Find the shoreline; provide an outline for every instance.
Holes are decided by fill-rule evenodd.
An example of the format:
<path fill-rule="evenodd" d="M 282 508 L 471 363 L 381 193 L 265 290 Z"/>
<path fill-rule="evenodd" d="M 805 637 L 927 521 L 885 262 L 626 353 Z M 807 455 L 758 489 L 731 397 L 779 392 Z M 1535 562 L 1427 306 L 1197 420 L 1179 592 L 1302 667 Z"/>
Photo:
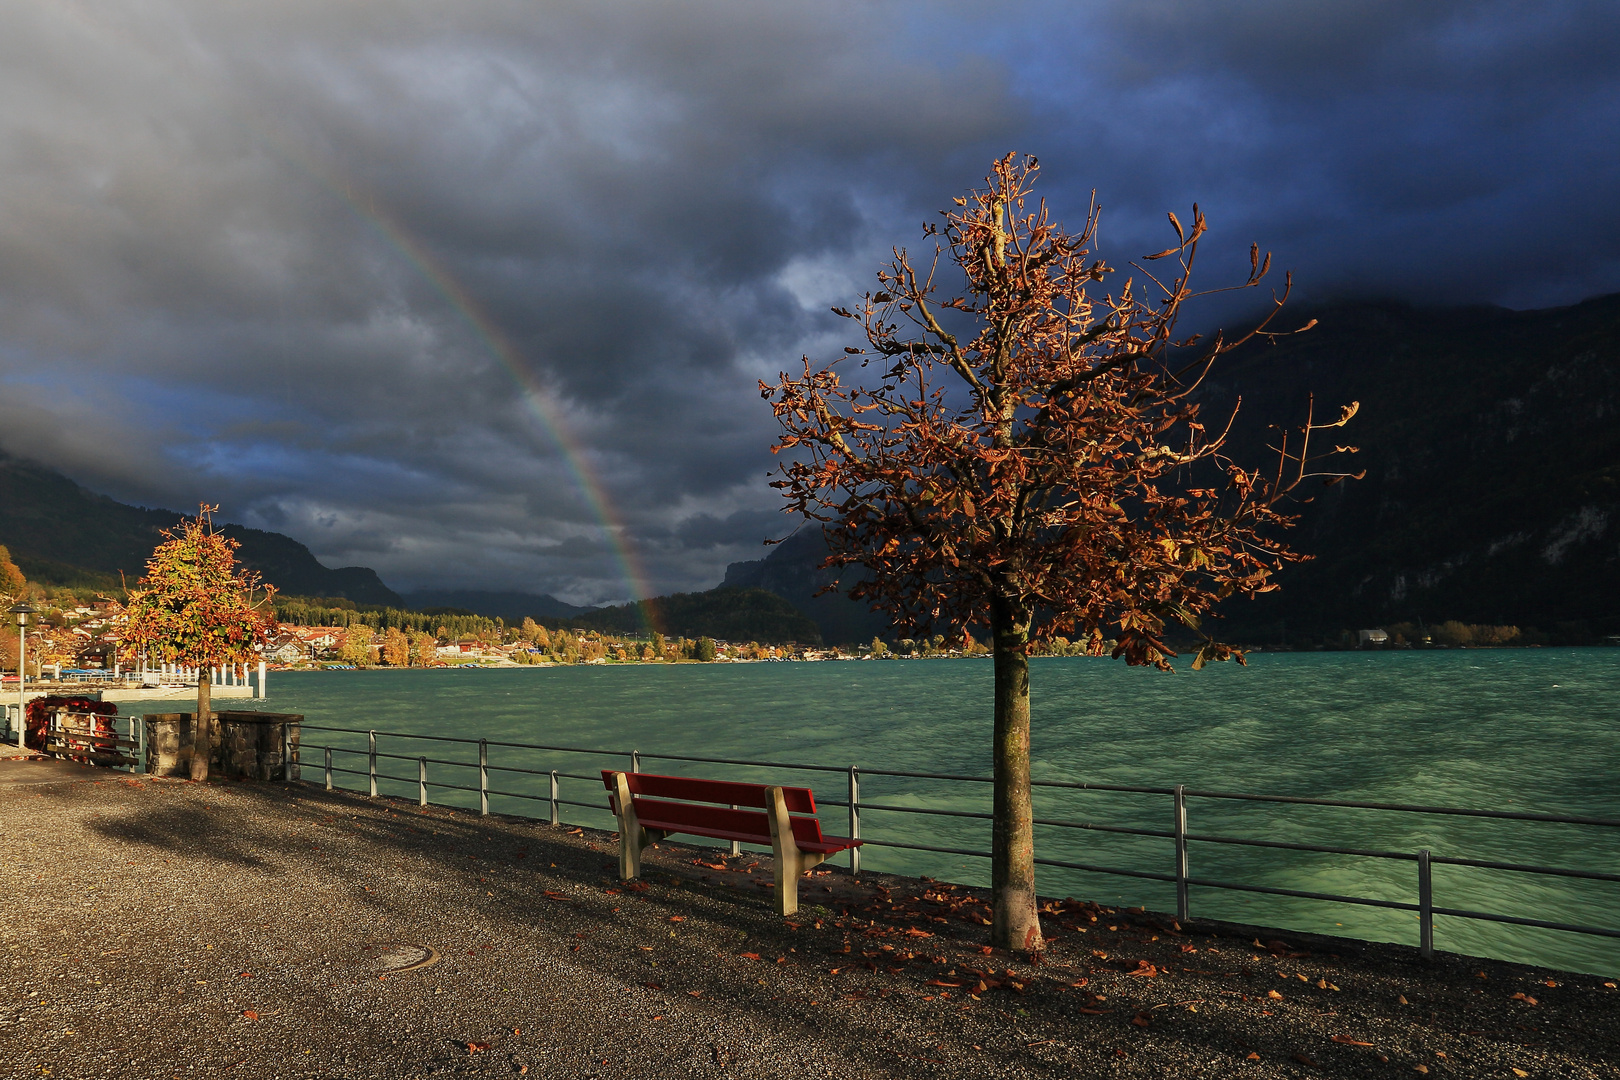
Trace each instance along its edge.
<path fill-rule="evenodd" d="M 649 849 L 642 883 L 617 882 L 609 833 L 293 785 L 152 780 L 61 763 L 0 763 L 0 807 L 30 827 L 13 837 L 3 874 L 13 901 L 0 926 L 0 987 L 13 1004 L 0 1018 L 8 1075 L 169 1076 L 176 1065 L 246 1077 L 595 1076 L 1042 1076 L 1199 1077 L 1611 1075 L 1620 1058 L 1620 993 L 1613 980 L 1443 953 L 1424 963 L 1413 949 L 1199 921 L 1180 927 L 1156 913 L 1050 899 L 1043 922 L 1055 937 L 1038 965 L 984 946 L 983 890 L 879 874 L 816 873 L 804 885 L 801 915 L 784 921 L 770 911 L 769 861 L 681 843 Z"/>

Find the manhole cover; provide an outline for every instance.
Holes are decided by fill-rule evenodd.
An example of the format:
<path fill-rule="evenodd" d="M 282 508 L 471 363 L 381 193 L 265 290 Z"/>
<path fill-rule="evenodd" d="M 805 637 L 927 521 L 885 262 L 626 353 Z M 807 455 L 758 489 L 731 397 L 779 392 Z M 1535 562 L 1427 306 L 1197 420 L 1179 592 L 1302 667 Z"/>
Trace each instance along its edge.
<path fill-rule="evenodd" d="M 424 968 L 436 962 L 440 958 L 438 952 L 430 946 L 406 942 L 382 942 L 361 946 L 361 963 L 380 974 L 398 973 Z"/>

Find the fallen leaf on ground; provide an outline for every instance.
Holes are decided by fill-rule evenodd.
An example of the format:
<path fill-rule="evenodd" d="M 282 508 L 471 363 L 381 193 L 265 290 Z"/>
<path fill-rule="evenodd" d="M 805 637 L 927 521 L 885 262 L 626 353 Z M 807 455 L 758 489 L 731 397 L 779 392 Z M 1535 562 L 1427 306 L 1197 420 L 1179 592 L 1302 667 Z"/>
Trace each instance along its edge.
<path fill-rule="evenodd" d="M 760 959 L 760 955 L 758 953 L 748 952 L 738 953 L 739 958 L 750 959 Z"/>
<path fill-rule="evenodd" d="M 1147 960 L 1138 960 L 1136 969 L 1127 972 L 1127 975 L 1145 977 L 1155 977 L 1160 974 L 1160 970 Z"/>
<path fill-rule="evenodd" d="M 1419 1064 L 1419 1065 L 1414 1066 L 1414 1071 L 1425 1076 L 1430 1072 L 1426 1065 Z"/>
<path fill-rule="evenodd" d="M 1283 996 L 1277 990 L 1268 991 L 1268 998 L 1279 1001 L 1283 1000 Z"/>
<path fill-rule="evenodd" d="M 486 1042 L 467 1042 L 466 1044 L 469 1054 L 480 1052 L 491 1048 L 491 1044 Z"/>
<path fill-rule="evenodd" d="M 1512 1071 L 1516 1077 L 1524 1078 L 1530 1075 L 1527 1071 L 1514 1067 Z"/>
<path fill-rule="evenodd" d="M 248 1020 L 255 1020 L 259 1019 L 259 1014 L 253 1010 L 244 1010 L 241 1015 Z"/>
<path fill-rule="evenodd" d="M 1361 1041 L 1342 1035 L 1332 1035 L 1332 1041 L 1346 1045 L 1363 1046 L 1372 1046 L 1373 1044 L 1369 1042 Z"/>
<path fill-rule="evenodd" d="M 1318 1067 L 1316 1063 L 1304 1054 L 1296 1053 L 1291 1056 L 1293 1060 L 1300 1063 L 1314 1068 Z"/>
<path fill-rule="evenodd" d="M 1139 1012 L 1132 1018 L 1131 1023 L 1135 1026 L 1145 1028 L 1149 1026 L 1151 1018 L 1147 1012 Z"/>
<path fill-rule="evenodd" d="M 1256 1061 L 1261 1060 L 1260 1055 L 1256 1052 L 1251 1052 L 1247 1055 L 1245 1060 L 1252 1060 Z"/>
<path fill-rule="evenodd" d="M 661 990 L 663 989 L 662 985 L 652 982 L 644 982 L 642 985 L 646 988 L 653 990 Z"/>
<path fill-rule="evenodd" d="M 1527 995 L 1521 992 L 1517 992 L 1511 996 L 1511 1000 L 1521 1001 L 1528 1005 L 1533 1006 L 1537 1005 L 1538 1001 L 1535 997 Z"/>

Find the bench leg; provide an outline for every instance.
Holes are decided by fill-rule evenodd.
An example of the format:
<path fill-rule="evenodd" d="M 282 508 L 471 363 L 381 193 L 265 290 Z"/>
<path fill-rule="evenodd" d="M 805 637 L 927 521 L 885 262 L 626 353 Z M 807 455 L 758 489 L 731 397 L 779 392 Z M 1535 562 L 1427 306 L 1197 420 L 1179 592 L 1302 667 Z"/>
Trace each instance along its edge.
<path fill-rule="evenodd" d="M 615 773 L 615 798 L 620 840 L 619 873 L 621 880 L 628 881 L 639 877 L 641 848 L 645 846 L 646 838 L 638 820 L 627 782 L 623 773 Z"/>
<path fill-rule="evenodd" d="M 767 816 L 771 834 L 774 860 L 776 902 L 779 915 L 786 916 L 794 914 L 798 908 L 797 890 L 800 876 L 810 868 L 825 860 L 825 854 L 800 851 L 793 837 L 790 818 L 781 787 L 772 787 L 767 790 L 768 805 Z"/>

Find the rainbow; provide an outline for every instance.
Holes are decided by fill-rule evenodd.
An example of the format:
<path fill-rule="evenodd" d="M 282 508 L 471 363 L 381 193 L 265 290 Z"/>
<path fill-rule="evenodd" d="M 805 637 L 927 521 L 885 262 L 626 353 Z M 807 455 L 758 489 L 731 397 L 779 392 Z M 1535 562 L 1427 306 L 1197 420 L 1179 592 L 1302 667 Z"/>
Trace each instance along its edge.
<path fill-rule="evenodd" d="M 461 317 L 518 385 L 524 404 L 553 443 L 560 449 L 575 483 L 601 527 L 624 581 L 630 587 L 643 629 L 650 635 L 659 631 L 661 624 L 646 571 L 628 539 L 629 529 L 617 513 L 591 463 L 587 448 L 573 435 L 552 396 L 529 371 L 516 347 L 464 286 L 407 229 L 368 199 L 364 204 L 345 189 L 322 179 L 323 186 L 335 192 L 386 242 L 420 273 Z"/>
<path fill-rule="evenodd" d="M 377 208 L 370 198 L 363 203 L 352 195 L 348 184 L 338 182 L 306 154 L 298 152 L 294 138 L 280 136 L 275 119 L 256 116 L 252 110 L 231 106 L 231 96 L 193 66 L 176 71 L 170 59 L 139 38 L 71 0 L 55 9 L 107 44 L 134 49 L 173 75 L 186 74 L 221 101 L 240 124 L 254 133 L 269 150 L 347 204 L 368 226 L 420 273 L 463 319 L 499 363 L 510 373 L 520 392 L 523 403 L 561 453 L 592 514 L 597 518 L 611 553 L 636 605 L 643 628 L 651 635 L 660 625 L 647 573 L 628 539 L 630 531 L 614 509 L 592 465 L 586 447 L 572 434 L 552 396 L 529 371 L 516 348 L 455 276 L 399 223 Z"/>

